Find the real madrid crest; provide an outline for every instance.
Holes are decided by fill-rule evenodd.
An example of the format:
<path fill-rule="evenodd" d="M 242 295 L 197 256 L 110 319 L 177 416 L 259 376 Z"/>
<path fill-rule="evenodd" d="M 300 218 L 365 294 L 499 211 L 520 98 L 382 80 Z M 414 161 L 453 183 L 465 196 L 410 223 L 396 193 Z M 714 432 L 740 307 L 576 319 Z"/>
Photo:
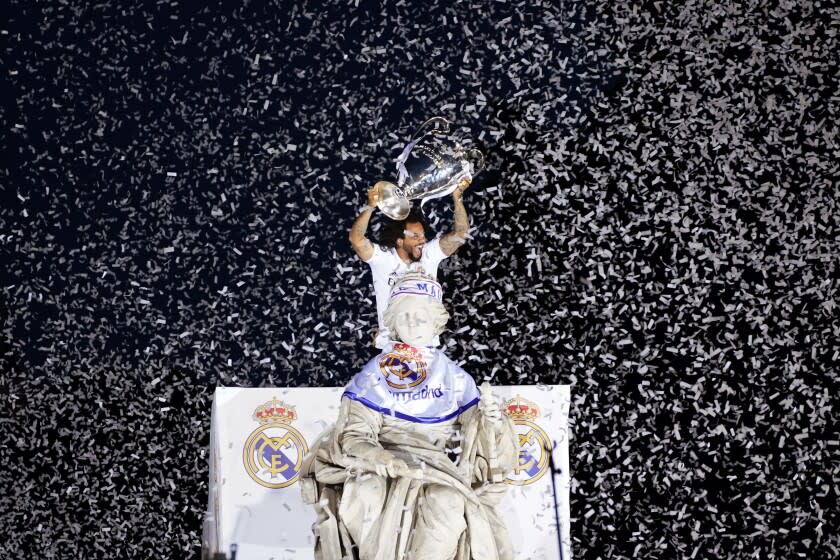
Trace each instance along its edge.
<path fill-rule="evenodd" d="M 517 395 L 514 399 L 507 401 L 504 405 L 503 412 L 512 419 L 516 431 L 520 447 L 518 463 L 513 472 L 504 482 L 514 485 L 526 485 L 534 483 L 543 476 L 548 469 L 552 444 L 550 439 L 544 430 L 535 423 L 540 414 L 540 409 L 536 404 Z"/>
<path fill-rule="evenodd" d="M 275 398 L 270 401 L 257 407 L 252 417 L 261 425 L 249 435 L 243 449 L 243 461 L 246 471 L 253 480 L 264 487 L 275 489 L 290 486 L 297 481 L 302 461 L 308 450 L 304 436 L 290 425 L 298 417 L 294 408 Z"/>
<path fill-rule="evenodd" d="M 427 365 L 421 353 L 409 345 L 402 343 L 396 343 L 392 351 L 384 355 L 379 363 L 380 370 L 387 384 L 394 389 L 408 389 L 420 385 L 428 377 Z"/>

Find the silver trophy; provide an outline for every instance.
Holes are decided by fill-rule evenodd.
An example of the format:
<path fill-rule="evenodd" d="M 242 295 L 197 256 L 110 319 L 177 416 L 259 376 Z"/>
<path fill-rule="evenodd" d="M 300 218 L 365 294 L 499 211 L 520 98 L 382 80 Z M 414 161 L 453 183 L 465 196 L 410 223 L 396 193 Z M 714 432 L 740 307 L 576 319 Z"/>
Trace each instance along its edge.
<path fill-rule="evenodd" d="M 480 151 L 474 148 L 465 148 L 455 139 L 449 136 L 450 124 L 444 117 L 433 117 L 422 124 L 414 133 L 397 161 L 398 180 L 396 185 L 387 181 L 379 181 L 380 197 L 377 207 L 390 218 L 394 220 L 404 220 L 409 214 L 412 200 L 421 199 L 421 207 L 426 201 L 451 194 L 464 179 L 471 180 L 484 166 L 484 158 Z"/>

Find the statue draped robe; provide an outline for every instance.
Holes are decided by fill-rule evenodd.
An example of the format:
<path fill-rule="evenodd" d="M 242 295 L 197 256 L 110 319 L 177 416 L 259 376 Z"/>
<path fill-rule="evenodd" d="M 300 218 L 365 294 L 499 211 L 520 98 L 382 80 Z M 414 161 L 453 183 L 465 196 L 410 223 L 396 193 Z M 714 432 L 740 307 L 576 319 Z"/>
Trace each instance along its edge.
<path fill-rule="evenodd" d="M 304 462 L 301 473 L 301 485 L 305 502 L 314 504 L 317 510 L 315 560 L 513 560 L 511 545 L 504 523 L 495 508 L 507 488 L 503 476 L 516 465 L 518 450 L 517 437 L 507 416 L 494 423 L 482 414 L 479 393 L 472 378 L 439 350 L 424 359 L 415 354 L 415 360 L 405 352 L 406 345 L 396 344 L 369 362 L 345 389 L 336 425 L 319 437 Z M 407 463 L 410 471 L 394 478 L 377 475 L 375 466 L 359 450 L 379 446 Z"/>

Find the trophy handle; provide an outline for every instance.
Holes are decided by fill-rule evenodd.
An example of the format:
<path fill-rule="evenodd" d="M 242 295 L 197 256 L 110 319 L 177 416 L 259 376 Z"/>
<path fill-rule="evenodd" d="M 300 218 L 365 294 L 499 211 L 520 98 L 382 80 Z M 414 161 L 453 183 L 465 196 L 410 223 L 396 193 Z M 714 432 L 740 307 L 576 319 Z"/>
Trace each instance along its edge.
<path fill-rule="evenodd" d="M 483 155 L 478 149 L 472 148 L 465 154 L 464 159 L 466 161 L 470 164 L 471 168 L 471 174 L 472 176 L 476 175 L 479 171 L 483 170 L 485 166 L 485 160 Z"/>
<path fill-rule="evenodd" d="M 428 133 L 435 134 L 439 134 L 448 133 L 450 129 L 450 124 L 448 120 L 443 117 L 436 116 L 429 119 L 420 125 L 411 136 L 410 142 L 415 142 L 419 137 Z M 425 130 L 430 127 L 433 128 L 430 130 Z"/>
<path fill-rule="evenodd" d="M 399 187 L 388 181 L 379 181 L 376 186 L 378 186 L 380 191 L 380 199 L 377 205 L 378 209 L 390 218 L 397 221 L 405 219 L 409 214 L 411 207 L 411 203 L 402 193 Z"/>

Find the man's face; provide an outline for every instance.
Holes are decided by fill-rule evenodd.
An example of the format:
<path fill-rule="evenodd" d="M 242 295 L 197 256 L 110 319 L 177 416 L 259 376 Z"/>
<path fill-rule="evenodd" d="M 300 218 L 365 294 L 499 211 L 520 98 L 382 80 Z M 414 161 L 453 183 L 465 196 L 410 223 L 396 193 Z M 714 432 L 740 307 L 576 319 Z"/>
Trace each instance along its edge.
<path fill-rule="evenodd" d="M 410 262 L 416 262 L 420 260 L 425 242 L 425 234 L 424 229 L 421 223 L 407 223 L 403 238 L 397 241 L 402 244 L 402 247 L 408 256 Z"/>

